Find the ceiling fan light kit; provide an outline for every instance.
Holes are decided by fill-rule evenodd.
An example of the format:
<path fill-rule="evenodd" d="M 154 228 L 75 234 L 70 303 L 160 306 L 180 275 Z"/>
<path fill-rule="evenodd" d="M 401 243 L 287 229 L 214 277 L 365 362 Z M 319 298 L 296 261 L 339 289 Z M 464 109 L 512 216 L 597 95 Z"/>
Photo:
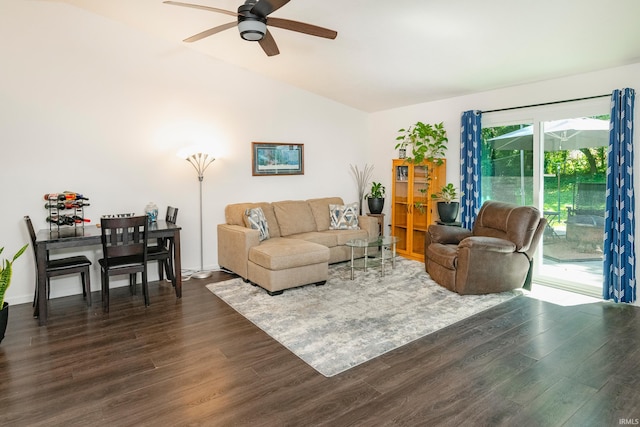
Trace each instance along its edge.
<path fill-rule="evenodd" d="M 238 17 L 238 28 L 240 35 L 244 40 L 253 41 L 258 41 L 263 39 L 267 30 L 266 27 L 266 19 L 262 19 L 256 16 L 251 14 L 244 15 L 246 16 L 240 15 Z"/>
<path fill-rule="evenodd" d="M 268 25 L 274 27 L 319 37 L 331 39 L 335 39 L 337 35 L 336 31 L 301 22 L 278 18 L 268 18 L 268 15 L 287 4 L 290 0 L 246 0 L 244 4 L 239 7 L 237 13 L 230 11 L 207 6 L 171 1 L 164 1 L 165 4 L 193 8 L 220 13 L 237 17 L 237 26 L 242 39 L 250 41 L 258 41 L 264 52 L 269 56 L 280 54 L 277 45 L 267 27 Z M 193 42 L 225 30 L 236 25 L 235 21 L 209 29 L 184 40 L 186 42 Z"/>

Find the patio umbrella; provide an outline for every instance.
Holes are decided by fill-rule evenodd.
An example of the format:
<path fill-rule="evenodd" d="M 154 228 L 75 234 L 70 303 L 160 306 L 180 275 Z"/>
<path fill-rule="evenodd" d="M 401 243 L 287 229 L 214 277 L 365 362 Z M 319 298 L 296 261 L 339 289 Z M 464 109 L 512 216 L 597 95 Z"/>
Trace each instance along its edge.
<path fill-rule="evenodd" d="M 582 117 L 544 122 L 544 151 L 576 150 L 581 148 L 608 146 L 609 121 L 605 120 Z M 533 150 L 533 124 L 517 130 L 488 140 L 490 145 L 496 150 Z"/>

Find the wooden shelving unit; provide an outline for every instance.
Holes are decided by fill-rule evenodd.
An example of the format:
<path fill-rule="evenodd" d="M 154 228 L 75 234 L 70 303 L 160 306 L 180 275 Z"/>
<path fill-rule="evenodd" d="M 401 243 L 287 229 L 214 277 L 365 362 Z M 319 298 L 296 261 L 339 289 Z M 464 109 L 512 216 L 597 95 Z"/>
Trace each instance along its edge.
<path fill-rule="evenodd" d="M 441 164 L 425 161 L 419 164 L 411 164 L 402 159 L 394 159 L 392 163 L 392 203 L 391 234 L 400 239 L 397 245 L 397 253 L 407 258 L 424 261 L 424 249 L 425 233 L 429 225 L 435 222 L 438 218 L 437 211 L 434 207 L 436 202 L 432 200 L 431 195 L 436 192 L 446 181 L 446 164 L 444 158 Z"/>

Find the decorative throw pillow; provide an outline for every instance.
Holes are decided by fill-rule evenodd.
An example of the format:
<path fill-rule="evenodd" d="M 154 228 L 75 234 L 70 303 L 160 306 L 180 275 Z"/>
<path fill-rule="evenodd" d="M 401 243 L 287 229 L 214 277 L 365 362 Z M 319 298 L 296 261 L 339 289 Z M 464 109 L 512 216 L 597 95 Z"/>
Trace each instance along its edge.
<path fill-rule="evenodd" d="M 330 218 L 331 222 L 330 229 L 338 230 L 353 229 L 359 229 L 358 220 L 358 203 L 355 202 L 350 204 L 345 205 L 329 204 Z"/>
<path fill-rule="evenodd" d="M 264 213 L 262 209 L 258 207 L 259 208 L 248 209 L 245 211 L 246 221 L 247 224 L 250 228 L 259 230 L 260 235 L 259 240 L 261 241 L 269 239 L 269 231 L 267 222 Z"/>

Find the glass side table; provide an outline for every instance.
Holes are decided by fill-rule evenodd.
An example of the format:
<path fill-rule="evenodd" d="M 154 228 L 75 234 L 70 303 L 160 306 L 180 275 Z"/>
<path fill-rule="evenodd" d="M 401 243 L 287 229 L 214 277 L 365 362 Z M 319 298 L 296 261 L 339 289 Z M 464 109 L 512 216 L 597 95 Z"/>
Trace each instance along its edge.
<path fill-rule="evenodd" d="M 366 272 L 368 267 L 373 267 L 379 264 L 381 269 L 381 275 L 384 276 L 385 266 L 385 262 L 391 261 L 392 268 L 395 268 L 396 249 L 396 245 L 399 240 L 396 236 L 380 236 L 372 239 L 353 239 L 346 242 L 346 246 L 351 248 L 351 258 L 350 262 L 351 276 L 352 281 L 354 278 L 354 270 L 357 268 L 362 268 Z M 379 248 L 380 254 L 380 258 L 369 259 L 368 254 L 368 248 Z M 358 260 L 354 259 L 354 252 L 357 248 L 364 249 L 364 258 Z M 385 257 L 385 249 L 391 250 L 391 255 L 390 260 Z"/>

